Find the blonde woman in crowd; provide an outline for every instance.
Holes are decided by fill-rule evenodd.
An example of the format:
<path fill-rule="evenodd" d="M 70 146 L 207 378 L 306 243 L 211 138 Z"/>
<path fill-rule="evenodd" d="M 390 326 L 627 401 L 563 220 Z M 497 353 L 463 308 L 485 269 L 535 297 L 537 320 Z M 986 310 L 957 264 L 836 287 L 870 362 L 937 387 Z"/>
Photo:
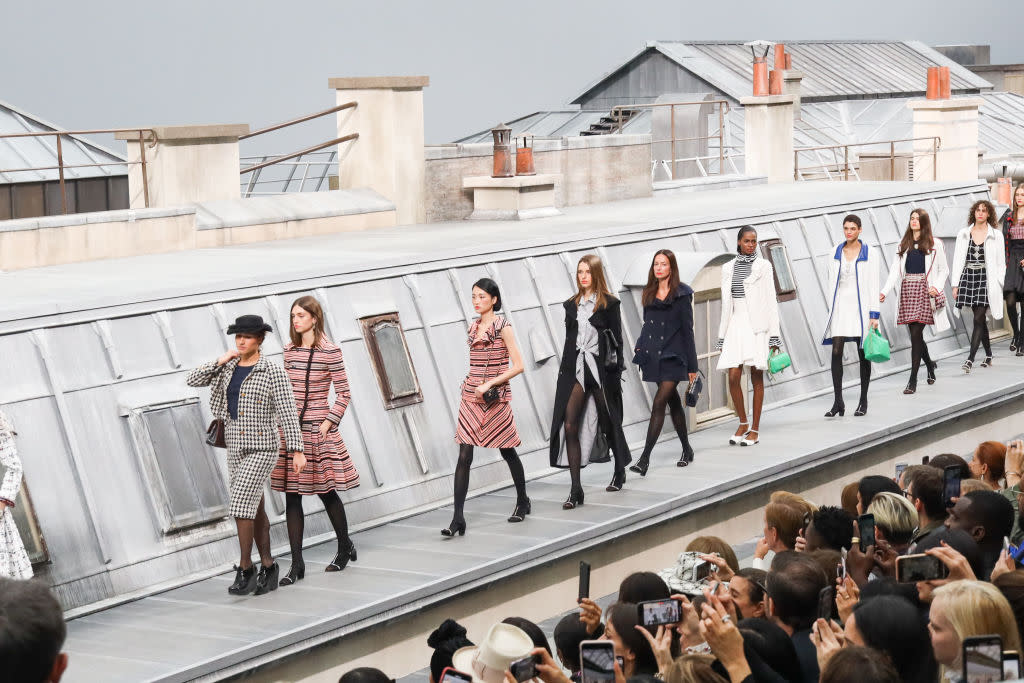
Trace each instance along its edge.
<path fill-rule="evenodd" d="M 935 589 L 929 616 L 929 630 L 935 657 L 945 673 L 945 679 L 958 680 L 962 665 L 961 657 L 963 640 L 968 637 L 993 634 L 1001 636 L 1003 650 L 1020 651 L 1020 638 L 1012 609 L 1003 594 L 993 585 L 979 581 L 960 580 L 952 582 Z"/>

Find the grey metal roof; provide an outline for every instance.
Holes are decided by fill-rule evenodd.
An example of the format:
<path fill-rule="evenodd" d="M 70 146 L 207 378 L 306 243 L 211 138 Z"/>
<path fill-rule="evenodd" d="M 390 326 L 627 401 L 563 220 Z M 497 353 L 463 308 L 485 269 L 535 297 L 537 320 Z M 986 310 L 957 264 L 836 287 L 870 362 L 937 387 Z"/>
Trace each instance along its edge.
<path fill-rule="evenodd" d="M 802 83 L 804 100 L 911 96 L 924 93 L 926 84 L 926 69 L 930 66 L 946 66 L 950 68 L 952 93 L 975 93 L 993 88 L 989 82 L 919 41 L 830 41 L 784 41 L 787 53 L 792 55 L 793 68 L 805 74 Z M 652 41 L 623 64 L 587 88 L 571 102 L 576 104 L 609 76 L 627 68 L 638 57 L 651 50 L 657 51 L 735 100 L 751 94 L 751 51 L 742 42 Z M 768 59 L 773 60 L 773 47 Z"/>
<path fill-rule="evenodd" d="M 66 169 L 65 178 L 70 179 L 126 175 L 127 169 L 124 157 L 98 144 L 80 136 L 62 136 L 62 156 L 65 165 L 110 163 L 104 166 Z M 57 166 L 56 138 L 51 136 L 40 137 L 0 138 L 0 170 Z M 64 129 L 4 102 L 0 102 L 0 134 L 49 131 L 55 131 Z M 0 183 L 11 183 L 53 181 L 59 178 L 58 169 L 0 173 Z"/>

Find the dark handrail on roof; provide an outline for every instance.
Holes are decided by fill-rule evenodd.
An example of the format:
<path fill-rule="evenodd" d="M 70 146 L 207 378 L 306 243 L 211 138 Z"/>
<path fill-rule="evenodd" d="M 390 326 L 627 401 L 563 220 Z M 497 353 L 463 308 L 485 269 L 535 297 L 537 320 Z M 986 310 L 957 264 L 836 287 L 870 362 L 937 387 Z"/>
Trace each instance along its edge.
<path fill-rule="evenodd" d="M 825 164 L 803 167 L 807 169 L 819 169 L 824 171 L 827 176 L 829 168 L 835 167 L 837 173 L 841 170 L 843 174 L 843 180 L 849 180 L 849 173 L 851 169 L 849 155 L 849 148 L 889 144 L 890 180 L 895 180 L 895 158 L 916 157 L 915 153 L 896 153 L 894 146 L 898 143 L 925 141 L 930 141 L 932 146 L 931 153 L 933 160 L 933 180 L 937 180 L 937 153 L 941 146 L 941 136 L 935 136 L 920 137 L 857 143 L 802 147 L 794 147 L 794 180 L 801 180 L 801 168 L 799 162 L 799 156 L 801 152 L 816 152 L 828 150 L 843 150 L 843 160 L 842 165 L 837 161 L 833 164 Z"/>
<path fill-rule="evenodd" d="M 311 120 L 333 113 L 347 109 L 357 107 L 357 101 L 351 101 L 328 109 L 301 117 L 285 122 L 277 124 L 239 136 L 239 140 L 242 140 Z"/>
<path fill-rule="evenodd" d="M 116 128 L 110 129 L 38 131 L 0 134 L 0 139 L 33 137 L 56 136 L 57 165 L 0 170 L 0 173 L 48 170 L 58 169 L 63 214 L 67 214 L 67 201 L 64 169 L 124 165 L 141 164 L 141 169 L 145 207 L 149 208 L 149 194 L 146 168 L 147 164 L 145 152 L 146 146 L 152 147 L 156 145 L 158 138 L 156 132 L 149 128 Z M 105 163 L 64 165 L 63 158 L 62 137 L 99 134 L 115 134 L 117 133 L 137 133 L 140 152 L 140 161 L 136 162 L 129 161 Z"/>

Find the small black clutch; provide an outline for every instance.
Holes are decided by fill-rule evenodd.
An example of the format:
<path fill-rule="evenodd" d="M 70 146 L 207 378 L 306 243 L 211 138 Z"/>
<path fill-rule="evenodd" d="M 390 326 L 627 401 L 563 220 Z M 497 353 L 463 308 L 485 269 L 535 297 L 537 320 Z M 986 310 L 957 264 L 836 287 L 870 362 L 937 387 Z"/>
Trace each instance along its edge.
<path fill-rule="evenodd" d="M 690 407 L 696 407 L 704 385 L 702 372 L 699 370 L 697 376 L 689 384 L 686 391 L 685 398 L 686 405 Z"/>
<path fill-rule="evenodd" d="M 499 391 L 497 387 L 492 387 L 483 393 L 482 397 L 488 406 L 492 405 L 499 400 Z"/>

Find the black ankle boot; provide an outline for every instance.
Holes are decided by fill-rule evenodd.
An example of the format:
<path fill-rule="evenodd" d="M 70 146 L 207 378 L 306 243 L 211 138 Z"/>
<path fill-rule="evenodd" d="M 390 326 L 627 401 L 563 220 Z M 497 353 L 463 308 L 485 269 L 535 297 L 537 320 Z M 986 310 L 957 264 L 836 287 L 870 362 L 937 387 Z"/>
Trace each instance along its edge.
<path fill-rule="evenodd" d="M 642 477 L 646 475 L 649 467 L 649 454 L 645 453 L 640 456 L 637 462 L 629 467 L 630 470 L 637 473 Z"/>
<path fill-rule="evenodd" d="M 275 561 L 269 568 L 261 564 L 260 569 L 257 575 L 255 594 L 260 595 L 276 590 L 279 584 L 279 564 Z"/>
<path fill-rule="evenodd" d="M 854 416 L 862 416 L 866 415 L 868 403 L 866 397 L 862 397 L 855 411 Z"/>
<path fill-rule="evenodd" d="M 297 561 L 293 560 L 288 573 L 280 579 L 279 586 L 286 586 L 291 585 L 304 578 L 305 566 L 302 560 Z"/>
<path fill-rule="evenodd" d="M 694 461 L 694 451 L 687 441 L 683 446 L 683 450 L 680 458 L 677 462 L 677 467 L 685 467 Z"/>
<path fill-rule="evenodd" d="M 563 510 L 569 510 L 574 509 L 578 506 L 582 506 L 584 503 L 584 491 L 582 487 L 571 489 L 570 495 L 567 500 L 563 504 Z"/>
<path fill-rule="evenodd" d="M 256 590 L 256 586 L 257 574 L 255 566 L 251 566 L 247 569 L 243 569 L 239 566 L 235 566 L 236 574 L 235 580 L 231 587 L 229 587 L 228 592 L 233 595 L 246 595 L 251 593 Z"/>
<path fill-rule="evenodd" d="M 354 544 L 349 540 L 346 548 L 339 550 L 334 559 L 325 569 L 325 572 L 334 572 L 343 570 L 347 565 L 349 561 L 356 561 L 357 557 L 357 553 Z"/>
<path fill-rule="evenodd" d="M 824 414 L 824 417 L 831 418 L 837 416 L 843 416 L 845 413 L 845 406 L 844 401 L 838 400 L 834 402 L 832 407 L 829 411 Z"/>
<path fill-rule="evenodd" d="M 606 488 L 606 491 L 611 492 L 616 492 L 621 490 L 626 479 L 625 470 L 621 470 L 615 472 L 611 481 Z"/>
<path fill-rule="evenodd" d="M 936 360 L 931 362 L 927 363 L 927 385 L 933 385 L 936 381 L 936 377 L 935 370 L 937 366 Z"/>
<path fill-rule="evenodd" d="M 531 502 L 528 497 L 523 500 L 517 501 L 516 506 L 511 516 L 506 520 L 510 523 L 518 523 L 524 521 L 526 517 L 531 511 Z"/>

